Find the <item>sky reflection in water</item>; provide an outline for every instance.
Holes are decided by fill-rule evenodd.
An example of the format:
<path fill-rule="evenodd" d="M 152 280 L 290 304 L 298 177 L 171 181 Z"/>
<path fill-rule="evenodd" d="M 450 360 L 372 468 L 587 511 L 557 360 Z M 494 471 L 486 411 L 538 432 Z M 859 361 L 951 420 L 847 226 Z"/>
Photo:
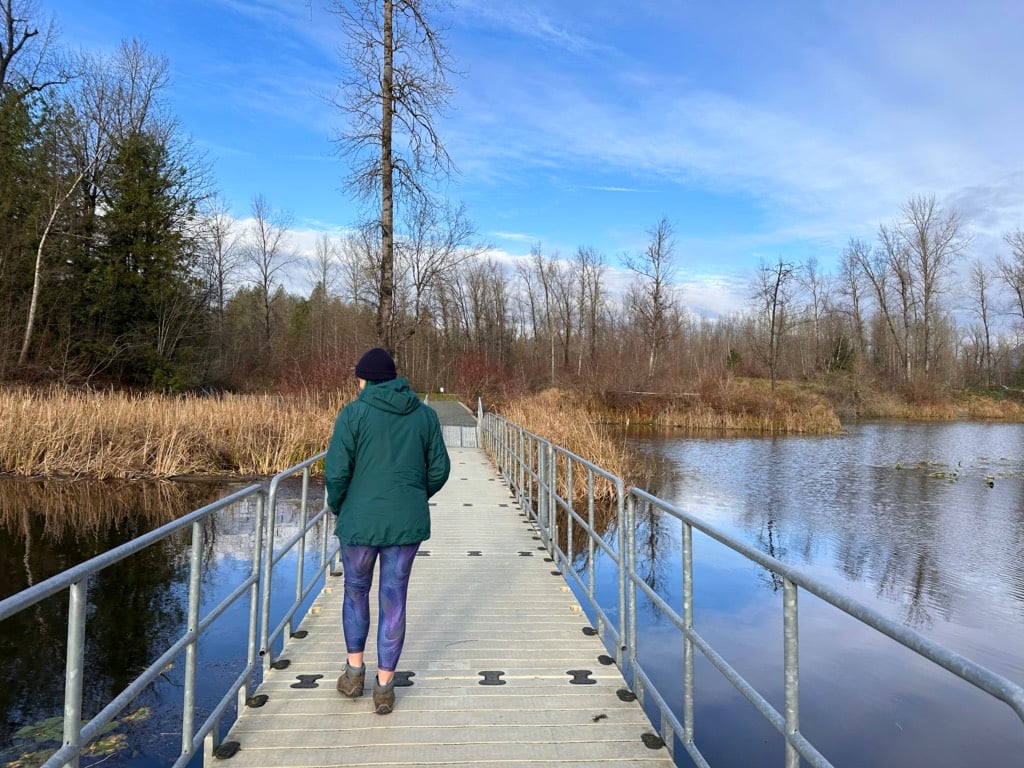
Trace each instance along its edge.
<path fill-rule="evenodd" d="M 1015 682 L 1024 684 L 1024 570 L 1019 563 L 1024 541 L 1024 426 L 973 424 L 866 424 L 833 438 L 637 438 L 637 443 L 667 464 L 650 490 L 752 546 L 769 553 Z M 801 729 L 835 765 L 1019 766 L 1024 747 L 1024 725 L 1011 709 L 801 590 L 800 599 Z M 695 629 L 781 711 L 783 704 L 781 589 L 776 591 L 769 574 L 701 534 L 695 534 Z M 713 766 L 782 764 L 782 739 L 697 651 L 697 742 Z M 666 671 L 665 698 L 682 711 L 682 643 L 677 629 L 641 606 L 641 654 L 644 661 Z M 680 524 L 663 520 L 655 522 L 658 592 L 678 609 L 681 604 Z M 650 526 L 641 525 L 638 541 L 650 536 Z"/>

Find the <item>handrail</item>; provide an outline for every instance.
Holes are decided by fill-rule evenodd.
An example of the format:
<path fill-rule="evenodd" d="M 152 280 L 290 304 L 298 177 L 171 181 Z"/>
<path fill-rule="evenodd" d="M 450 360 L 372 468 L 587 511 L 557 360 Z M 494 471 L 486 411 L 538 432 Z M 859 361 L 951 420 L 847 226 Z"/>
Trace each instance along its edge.
<path fill-rule="evenodd" d="M 614 651 L 617 663 L 642 703 L 650 703 L 660 715 L 660 734 L 671 753 L 677 737 L 697 766 L 708 766 L 694 739 L 694 647 L 702 653 L 785 738 L 787 768 L 796 768 L 802 759 L 816 768 L 830 768 L 831 764 L 799 731 L 797 604 L 801 588 L 1010 706 L 1024 722 L 1024 688 L 948 649 L 800 571 L 741 542 L 682 509 L 637 488 L 626 489 L 620 478 L 583 458 L 492 413 L 485 414 L 478 403 L 480 443 L 492 458 L 523 509 L 537 527 L 553 562 L 587 599 L 600 638 Z M 65 670 L 64 744 L 43 767 L 77 766 L 83 750 L 115 716 L 141 694 L 177 656 L 186 653 L 182 714 L 182 745 L 173 767 L 182 768 L 203 750 L 208 758 L 219 753 L 220 720 L 234 701 L 239 712 L 249 698 L 262 655 L 264 675 L 274 662 L 273 647 L 291 633 L 292 622 L 320 578 L 337 563 L 337 547 L 329 551 L 330 533 L 326 506 L 310 516 L 308 493 L 312 466 L 326 455 L 322 452 L 274 476 L 267 484 L 249 486 L 0 601 L 0 622 L 65 590 L 69 594 L 68 647 Z M 165 651 L 87 723 L 81 723 L 85 674 L 84 657 L 88 581 L 102 570 L 191 526 L 192 533 L 186 630 Z M 777 712 L 693 627 L 692 533 L 694 529 L 783 578 L 785 713 Z M 204 523 L 212 514 L 248 498 L 257 501 L 250 574 L 222 600 L 200 616 L 201 576 L 204 563 Z M 194 726 L 198 640 L 216 619 L 249 594 L 247 661 L 202 725 Z M 636 505 L 655 507 L 683 523 L 683 613 L 678 613 L 642 580 L 636 569 Z M 682 720 L 673 712 L 638 659 L 636 610 L 639 592 L 684 635 L 684 690 Z M 281 482 L 301 472 L 300 529 L 275 549 L 274 534 Z M 271 587 L 275 568 L 293 549 L 297 554 L 295 599 L 283 609 L 281 621 L 271 630 Z M 597 602 L 594 560 L 598 551 L 617 568 L 618 604 L 614 617 Z M 613 489 L 615 543 L 598 532 L 595 523 L 597 479 Z M 320 523 L 320 566 L 307 580 L 305 570 L 305 538 Z M 586 536 L 586 577 L 577 574 L 574 532 L 578 529 Z M 576 508 L 575 483 L 581 473 L 586 487 L 586 514 Z M 559 527 L 560 516 L 567 523 L 563 532 Z"/>
<path fill-rule="evenodd" d="M 209 759 L 220 746 L 220 721 L 233 702 L 241 712 L 253 690 L 258 655 L 264 656 L 264 673 L 273 661 L 271 646 L 288 632 L 305 599 L 336 558 L 337 550 L 327 551 L 330 538 L 326 506 L 310 517 L 308 493 L 311 467 L 325 455 L 320 453 L 275 475 L 266 485 L 252 484 L 169 523 L 51 577 L 0 601 L 0 622 L 62 592 L 68 592 L 68 644 L 65 666 L 64 744 L 45 762 L 43 768 L 78 768 L 82 752 L 116 716 L 144 692 L 175 659 L 185 654 L 184 686 L 182 694 L 181 747 L 173 768 L 182 768 L 203 751 Z M 188 528 L 192 528 L 186 627 L 157 658 L 87 722 L 82 723 L 82 704 L 86 678 L 85 651 L 89 581 L 101 571 Z M 201 594 L 205 536 L 204 523 L 215 513 L 247 499 L 256 501 L 256 514 L 252 532 L 254 541 L 249 573 L 231 592 L 201 615 Z M 233 605 L 249 595 L 249 613 L 246 662 L 202 724 L 196 727 L 197 643 L 214 621 Z M 280 485 L 285 479 L 302 473 L 299 530 L 275 550 L 274 534 Z M 296 597 L 283 611 L 284 619 L 271 631 L 269 627 L 271 614 L 270 595 L 274 569 L 292 549 L 297 552 Z M 305 536 L 321 522 L 320 565 L 308 578 L 305 572 Z"/>
<path fill-rule="evenodd" d="M 523 508 L 539 527 L 552 556 L 587 598 L 591 612 L 597 617 L 601 636 L 615 651 L 620 668 L 642 703 L 650 702 L 660 715 L 660 735 L 671 753 L 677 738 L 697 766 L 709 766 L 694 739 L 694 647 L 784 736 L 786 768 L 797 768 L 802 760 L 816 768 L 831 768 L 832 764 L 802 734 L 799 727 L 798 592 L 804 590 L 1010 706 L 1024 723 L 1024 688 L 853 599 L 821 581 L 751 547 L 676 506 L 635 487 L 624 492 L 622 481 L 607 471 L 495 414 L 489 413 L 482 418 L 483 444 Z M 779 712 L 738 672 L 693 628 L 693 530 L 695 529 L 782 578 L 784 681 L 784 712 Z M 683 595 L 681 616 L 646 583 L 636 570 L 636 505 L 656 508 L 682 522 Z M 638 659 L 636 610 L 639 592 L 681 632 L 683 637 L 684 681 L 682 720 L 674 713 Z M 595 474 L 613 483 L 616 489 L 618 551 L 593 526 Z M 618 624 L 613 621 L 598 603 L 593 592 L 595 546 L 616 566 L 619 595 Z M 560 547 L 557 510 L 561 510 L 570 525 L 582 525 L 588 540 L 586 584 L 576 572 L 571 527 L 566 538 L 568 552 Z M 587 472 L 587 520 L 575 510 L 572 490 L 574 466 Z M 559 494 L 559 486 L 567 488 L 565 496 Z"/>

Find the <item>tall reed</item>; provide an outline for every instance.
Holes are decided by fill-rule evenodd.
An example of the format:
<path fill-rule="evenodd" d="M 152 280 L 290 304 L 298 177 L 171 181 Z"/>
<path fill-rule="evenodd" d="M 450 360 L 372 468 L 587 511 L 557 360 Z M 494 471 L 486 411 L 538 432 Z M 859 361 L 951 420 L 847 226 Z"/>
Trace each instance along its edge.
<path fill-rule="evenodd" d="M 55 389 L 46 391 L 0 390 L 0 472 L 28 476 L 86 476 L 98 478 L 166 478 L 185 475 L 228 473 L 252 476 L 270 475 L 325 449 L 337 411 L 355 395 L 354 387 L 326 394 L 312 393 L 303 396 L 227 395 L 217 397 L 144 395 L 115 392 L 84 392 Z"/>
<path fill-rule="evenodd" d="M 598 424 L 592 409 L 579 394 L 552 389 L 506 403 L 500 409 L 501 415 L 509 420 L 619 477 L 628 485 L 645 480 L 645 468 L 638 455 L 630 449 L 626 442 Z M 573 494 L 576 498 L 587 495 L 586 478 L 582 472 L 574 473 Z M 595 482 L 595 494 L 599 499 L 614 496 L 614 486 L 598 478 Z M 563 464 L 559 469 L 559 487 L 564 491 L 567 485 L 567 474 Z"/>

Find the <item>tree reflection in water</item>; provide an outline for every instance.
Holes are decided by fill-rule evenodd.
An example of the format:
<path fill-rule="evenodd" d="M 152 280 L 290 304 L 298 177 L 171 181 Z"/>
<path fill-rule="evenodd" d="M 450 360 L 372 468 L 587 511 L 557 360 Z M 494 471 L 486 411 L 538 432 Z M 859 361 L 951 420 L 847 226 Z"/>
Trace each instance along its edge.
<path fill-rule="evenodd" d="M 0 486 L 0 597 L 6 597 L 173 520 L 224 495 L 224 486 L 198 483 L 148 483 L 130 482 L 42 481 L 6 480 Z M 92 579 L 88 592 L 85 683 L 83 707 L 86 718 L 94 715 L 164 650 L 164 639 L 184 626 L 183 585 L 187 579 L 189 531 L 184 531 L 105 569 Z M 6 684 L 0 687 L 0 744 L 10 744 L 16 729 L 62 713 L 67 630 L 67 595 L 64 591 L 0 623 L 0 663 L 5 670 Z"/>
<path fill-rule="evenodd" d="M 751 546 L 777 558 L 1019 684 L 1024 682 L 1024 661 L 1018 652 L 1024 639 L 1024 572 L 1019 559 L 1024 547 L 1024 426 L 1009 424 L 897 424 L 863 424 L 836 438 L 640 437 L 636 444 L 667 459 L 667 471 L 652 484 L 651 492 Z M 1019 720 L 1008 707 L 801 591 L 800 604 L 801 726 L 835 765 L 1018 765 L 1024 742 Z M 695 535 L 695 628 L 772 702 L 781 702 L 782 622 L 778 580 L 767 571 Z M 769 764 L 780 759 L 776 737 L 728 684 L 698 668 L 699 739 L 711 764 Z M 650 626 L 639 627 L 655 668 L 678 669 L 678 635 L 659 640 Z M 663 597 L 676 597 L 680 556 L 671 549 L 680 534 L 673 530 L 668 545 L 654 548 L 671 564 Z M 666 692 L 672 706 L 682 708 L 673 692 L 679 678 L 669 675 Z"/>

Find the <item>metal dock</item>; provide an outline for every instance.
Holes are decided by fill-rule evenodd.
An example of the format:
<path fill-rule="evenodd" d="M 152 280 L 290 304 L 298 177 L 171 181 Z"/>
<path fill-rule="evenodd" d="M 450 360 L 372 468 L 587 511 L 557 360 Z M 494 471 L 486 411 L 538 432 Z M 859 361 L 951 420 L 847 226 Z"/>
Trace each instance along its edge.
<path fill-rule="evenodd" d="M 819 580 L 738 540 L 680 506 L 661 500 L 558 445 L 478 406 L 479 423 L 458 403 L 437 403 L 453 463 L 452 478 L 433 502 L 433 537 L 423 545 L 410 585 L 409 632 L 401 663 L 395 713 L 374 715 L 369 696 L 349 701 L 334 690 L 345 656 L 340 617 L 343 579 L 331 574 L 330 515 L 310 493 L 312 468 L 325 456 L 319 452 L 262 483 L 252 484 L 0 601 L 0 622 L 61 593 L 68 599 L 62 743 L 51 737 L 43 768 L 75 768 L 120 714 L 170 671 L 166 692 L 180 691 L 181 733 L 161 733 L 178 740 L 177 757 L 158 762 L 180 768 L 197 765 L 258 766 L 485 766 L 672 765 L 672 759 L 711 768 L 693 734 L 700 732 L 695 650 L 731 684 L 783 738 L 778 761 L 789 768 L 833 766 L 800 728 L 799 592 L 811 595 L 1007 705 L 1024 721 L 1024 687 L 965 658 Z M 90 614 L 89 585 L 105 569 L 175 536 L 191 542 L 182 631 L 163 638 L 157 657 L 98 711 L 84 696 L 91 682 L 86 649 Z M 717 651 L 694 624 L 694 532 L 757 564 L 782 584 L 782 712 Z M 680 528 L 682 601 L 665 599 L 638 572 L 637 527 L 654 516 Z M 217 551 L 207 533 L 215 514 L 235 511 L 251 548 L 249 568 L 241 567 L 240 581 L 217 599 L 203 601 L 204 573 Z M 647 605 L 678 630 L 683 664 L 645 668 L 638 653 L 637 605 Z M 246 635 L 246 657 L 218 663 L 226 684 L 211 682 L 199 647 L 218 621 L 229 621 L 232 632 Z M 602 562 L 602 589 L 614 574 L 618 600 L 599 600 L 597 559 Z M 282 594 L 275 572 L 296 588 L 294 601 Z M 375 655 L 372 630 L 367 655 L 369 679 Z M 681 707 L 671 705 L 664 692 L 682 696 Z M 656 734 L 644 712 L 661 722 Z M 235 718 L 225 738 L 221 725 Z M 585 614 L 574 596 L 588 602 Z M 298 628 L 293 622 L 309 607 Z"/>
<path fill-rule="evenodd" d="M 375 669 L 374 623 L 367 649 L 367 690 L 364 697 L 350 701 L 337 693 L 334 685 L 346 657 L 341 625 L 342 577 L 332 576 L 252 698 L 225 739 L 240 746 L 224 764 L 233 768 L 253 766 L 557 766 L 605 764 L 673 766 L 673 761 L 611 659 L 548 554 L 534 528 L 479 448 L 450 448 L 453 469 L 447 486 L 432 501 L 432 536 L 421 548 L 410 583 L 407 641 L 399 666 L 395 712 L 386 716 L 373 714 L 369 689 Z M 370 596 L 376 617 L 376 594 Z"/>

